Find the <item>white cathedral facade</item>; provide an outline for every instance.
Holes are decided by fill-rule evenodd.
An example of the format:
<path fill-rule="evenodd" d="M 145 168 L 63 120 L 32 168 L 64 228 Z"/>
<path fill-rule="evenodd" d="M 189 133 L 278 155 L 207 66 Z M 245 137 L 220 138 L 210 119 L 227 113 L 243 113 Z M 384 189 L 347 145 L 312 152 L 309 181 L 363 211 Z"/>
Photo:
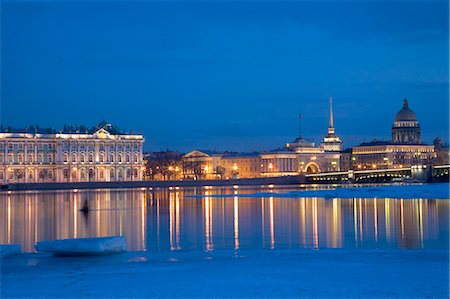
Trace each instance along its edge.
<path fill-rule="evenodd" d="M 143 162 L 143 147 L 144 137 L 140 134 L 120 134 L 110 125 L 102 122 L 96 128 L 82 132 L 62 132 L 58 133 L 50 132 L 0 132 L 0 184 L 21 183 L 54 182 L 84 182 L 107 181 L 138 181 L 143 179 L 145 168 Z"/>

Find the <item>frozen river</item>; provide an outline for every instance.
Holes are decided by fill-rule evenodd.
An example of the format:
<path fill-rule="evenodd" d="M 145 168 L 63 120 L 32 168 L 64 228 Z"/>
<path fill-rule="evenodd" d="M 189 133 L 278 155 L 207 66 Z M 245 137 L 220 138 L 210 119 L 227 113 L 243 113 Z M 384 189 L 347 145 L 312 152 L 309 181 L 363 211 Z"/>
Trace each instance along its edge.
<path fill-rule="evenodd" d="M 448 297 L 449 204 L 448 183 L 435 185 L 374 187 L 304 192 L 300 187 L 267 188 L 198 188 L 147 190 L 83 190 L 44 192 L 20 192 L 0 195 L 0 244 L 20 244 L 26 254 L 1 261 L 1 297 L 281 297 Z M 130 252 L 119 256 L 83 258 L 57 258 L 42 254 L 34 254 L 34 242 L 46 240 L 104 236 L 125 235 Z M 87 203 L 90 212 L 84 213 L 79 210 Z"/>

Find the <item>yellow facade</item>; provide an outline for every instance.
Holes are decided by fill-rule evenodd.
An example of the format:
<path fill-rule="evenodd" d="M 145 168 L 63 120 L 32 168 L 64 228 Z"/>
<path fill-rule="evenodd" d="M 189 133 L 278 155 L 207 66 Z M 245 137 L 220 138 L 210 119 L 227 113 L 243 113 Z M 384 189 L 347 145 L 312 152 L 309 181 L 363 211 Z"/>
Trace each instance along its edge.
<path fill-rule="evenodd" d="M 357 170 L 362 169 L 376 169 L 399 168 L 422 164 L 429 165 L 433 164 L 436 157 L 436 154 L 434 150 L 434 146 L 428 145 L 413 145 L 385 144 L 383 145 L 370 145 L 353 147 L 352 152 L 352 159 L 353 169 Z"/>

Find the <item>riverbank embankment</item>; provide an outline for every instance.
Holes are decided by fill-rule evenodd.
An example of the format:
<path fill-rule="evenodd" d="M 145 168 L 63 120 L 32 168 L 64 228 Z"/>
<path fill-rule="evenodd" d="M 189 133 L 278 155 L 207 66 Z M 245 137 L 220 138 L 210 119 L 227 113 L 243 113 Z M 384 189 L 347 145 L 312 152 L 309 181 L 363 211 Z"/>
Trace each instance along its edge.
<path fill-rule="evenodd" d="M 180 187 L 225 186 L 233 186 L 231 185 L 244 186 L 271 185 L 293 185 L 305 183 L 305 179 L 304 175 L 298 175 L 296 176 L 290 176 L 263 178 L 251 178 L 220 180 L 179 180 L 157 181 L 139 181 L 105 182 L 78 182 L 24 183 L 20 183 L 4 185 L 3 191 L 16 191 L 39 190 L 61 190 L 84 189 L 99 189 L 108 188 L 112 189 L 123 188 L 159 188 Z"/>

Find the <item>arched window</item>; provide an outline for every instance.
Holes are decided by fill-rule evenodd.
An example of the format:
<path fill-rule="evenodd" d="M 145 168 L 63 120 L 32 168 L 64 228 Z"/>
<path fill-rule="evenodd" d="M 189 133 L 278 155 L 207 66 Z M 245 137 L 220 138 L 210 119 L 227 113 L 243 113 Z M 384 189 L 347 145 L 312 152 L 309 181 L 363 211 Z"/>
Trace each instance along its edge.
<path fill-rule="evenodd" d="M 75 167 L 73 170 L 72 168 L 72 178 L 75 178 L 73 179 L 77 178 L 77 171 Z"/>
<path fill-rule="evenodd" d="M 80 157 L 80 159 L 81 163 L 85 163 L 86 162 L 86 158 L 84 153 L 82 153 Z"/>
<path fill-rule="evenodd" d="M 9 163 L 13 163 L 14 162 L 14 158 L 13 154 L 8 154 L 8 161 Z"/>
<path fill-rule="evenodd" d="M 29 173 L 29 180 L 33 180 L 34 176 L 34 174 L 33 170 L 30 170 Z"/>
<path fill-rule="evenodd" d="M 48 178 L 52 180 L 53 178 L 53 171 L 49 170 L 48 173 Z"/>
<path fill-rule="evenodd" d="M 100 179 L 104 179 L 104 170 L 102 167 L 100 170 L 100 175 L 99 173 Z"/>
<path fill-rule="evenodd" d="M 126 157 L 126 162 L 129 163 L 130 163 L 131 158 L 130 154 L 127 154 Z"/>
<path fill-rule="evenodd" d="M 4 158 L 3 154 L 0 154 L 0 163 L 3 163 L 4 162 Z"/>
<path fill-rule="evenodd" d="M 38 163 L 43 163 L 44 156 L 41 152 L 38 156 Z"/>
<path fill-rule="evenodd" d="M 114 160 L 114 154 L 110 154 L 110 162 L 113 163 L 114 163 L 115 158 Z"/>
<path fill-rule="evenodd" d="M 85 169 L 83 167 L 81 170 L 81 176 L 80 174 L 81 179 L 85 179 L 86 177 Z"/>
<path fill-rule="evenodd" d="M 41 171 L 39 171 L 39 179 L 44 179 L 44 173 L 41 169 Z"/>
<path fill-rule="evenodd" d="M 0 180 L 3 180 L 4 178 L 4 176 L 3 171 L 0 171 Z"/>
<path fill-rule="evenodd" d="M 94 177 L 94 170 L 93 169 L 89 169 L 89 179 L 93 179 Z"/>
<path fill-rule="evenodd" d="M 18 157 L 18 163 L 23 163 L 24 158 L 23 160 L 23 154 L 19 154 Z"/>
<path fill-rule="evenodd" d="M 122 168 L 119 168 L 118 173 L 118 178 L 121 179 L 123 178 L 123 172 Z"/>
<path fill-rule="evenodd" d="M 130 179 L 131 177 L 131 170 L 129 169 L 126 170 L 126 175 L 127 179 Z"/>
<path fill-rule="evenodd" d="M 110 169 L 110 179 L 113 180 L 115 176 L 115 174 L 114 169 Z"/>
<path fill-rule="evenodd" d="M 99 162 L 102 163 L 104 162 L 104 155 L 102 152 L 99 156 Z"/>
<path fill-rule="evenodd" d="M 123 162 L 123 157 L 121 153 L 118 155 L 118 162 L 121 163 Z"/>
<path fill-rule="evenodd" d="M 138 176 L 138 171 L 139 170 L 135 169 L 133 171 L 133 177 L 137 178 Z"/>
<path fill-rule="evenodd" d="M 139 162 L 139 156 L 140 155 L 136 154 L 134 156 L 134 161 L 135 163 Z"/>
<path fill-rule="evenodd" d="M 74 154 L 72 154 L 72 163 L 76 163 L 77 161 L 77 156 L 74 152 Z"/>
<path fill-rule="evenodd" d="M 63 162 L 67 163 L 69 158 L 68 159 L 68 155 L 66 152 L 63 157 Z"/>
<path fill-rule="evenodd" d="M 64 169 L 63 172 L 63 177 L 66 179 L 70 178 L 69 177 L 69 173 L 68 169 Z"/>
<path fill-rule="evenodd" d="M 94 157 L 93 153 L 90 153 L 89 156 L 89 162 L 93 163 L 92 162 L 94 161 Z"/>
<path fill-rule="evenodd" d="M 53 155 L 52 154 L 48 154 L 47 159 L 48 157 L 48 163 L 51 163 L 49 164 L 53 163 Z"/>

